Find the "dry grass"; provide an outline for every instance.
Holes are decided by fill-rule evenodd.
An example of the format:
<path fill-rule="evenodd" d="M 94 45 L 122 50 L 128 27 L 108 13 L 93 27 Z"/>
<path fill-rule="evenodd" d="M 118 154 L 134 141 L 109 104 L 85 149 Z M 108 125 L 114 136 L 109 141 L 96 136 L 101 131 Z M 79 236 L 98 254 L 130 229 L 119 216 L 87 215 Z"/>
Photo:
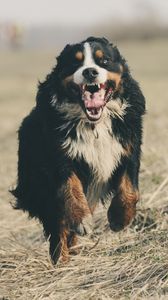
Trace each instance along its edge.
<path fill-rule="evenodd" d="M 168 94 L 167 84 L 168 80 L 168 66 L 167 55 L 168 41 L 160 40 L 149 42 L 134 42 L 126 44 L 120 42 L 120 47 L 133 69 L 134 75 L 140 82 L 147 99 L 148 114 L 145 118 L 145 128 L 142 164 L 140 178 L 141 201 L 138 207 L 138 213 L 133 225 L 118 234 L 111 233 L 108 228 L 106 217 L 106 209 L 100 207 L 97 211 L 95 218 L 95 227 L 94 234 L 90 237 L 80 238 L 80 254 L 71 258 L 70 262 L 66 265 L 59 263 L 57 267 L 53 267 L 48 256 L 48 243 L 44 241 L 41 227 L 36 221 L 30 220 L 22 212 L 14 211 L 8 203 L 11 199 L 8 190 L 11 185 L 15 183 L 17 158 L 16 153 L 17 146 L 16 131 L 22 118 L 32 107 L 36 90 L 36 82 L 38 77 L 42 78 L 53 63 L 53 53 L 28 53 L 24 52 L 12 53 L 0 53 L 1 60 L 0 65 L 0 152 L 0 203 L 1 207 L 0 212 L 0 299 L 13 300 L 18 299 L 22 300 L 31 299 L 37 300 L 76 299 L 91 299 L 95 300 L 114 299 L 168 299 L 168 198 L 168 158 L 167 154 L 168 146 L 168 108 L 167 104 Z"/>

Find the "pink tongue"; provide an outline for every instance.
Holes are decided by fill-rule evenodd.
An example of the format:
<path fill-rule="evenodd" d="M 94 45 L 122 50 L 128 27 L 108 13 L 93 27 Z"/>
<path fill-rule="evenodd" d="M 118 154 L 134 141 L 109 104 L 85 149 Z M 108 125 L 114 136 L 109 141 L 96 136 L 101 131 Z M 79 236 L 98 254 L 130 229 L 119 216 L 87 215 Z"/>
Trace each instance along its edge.
<path fill-rule="evenodd" d="M 84 98 L 85 107 L 88 108 L 99 108 L 103 106 L 104 106 L 104 98 L 102 98 L 102 96 L 99 92 L 95 92 L 94 94 L 89 93 L 91 92 L 85 91 L 84 96 L 83 100 Z"/>

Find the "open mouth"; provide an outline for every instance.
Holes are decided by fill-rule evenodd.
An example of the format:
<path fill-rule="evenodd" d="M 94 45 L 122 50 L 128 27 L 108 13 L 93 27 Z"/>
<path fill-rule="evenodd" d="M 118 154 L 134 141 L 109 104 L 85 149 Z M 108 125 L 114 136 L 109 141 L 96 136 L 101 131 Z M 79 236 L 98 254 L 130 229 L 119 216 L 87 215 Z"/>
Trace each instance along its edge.
<path fill-rule="evenodd" d="M 82 98 L 84 102 L 85 110 L 87 116 L 90 121 L 98 121 L 101 117 L 103 110 L 106 104 L 110 99 L 113 93 L 113 91 L 112 87 L 108 87 L 107 81 L 106 83 L 96 84 L 98 83 L 84 84 L 82 86 Z"/>

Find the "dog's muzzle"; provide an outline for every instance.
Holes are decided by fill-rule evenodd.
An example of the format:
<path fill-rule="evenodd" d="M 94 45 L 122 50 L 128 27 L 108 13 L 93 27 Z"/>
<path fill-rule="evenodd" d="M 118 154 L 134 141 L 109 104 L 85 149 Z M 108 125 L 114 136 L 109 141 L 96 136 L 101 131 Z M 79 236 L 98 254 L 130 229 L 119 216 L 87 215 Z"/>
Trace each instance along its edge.
<path fill-rule="evenodd" d="M 98 121 L 100 118 L 102 114 L 104 107 L 111 97 L 113 93 L 113 91 L 112 87 L 108 88 L 107 85 L 107 83 L 102 84 L 92 83 L 88 83 L 90 84 L 85 84 L 81 85 L 82 93 L 82 99 L 84 104 L 85 110 L 87 116 L 90 121 Z"/>

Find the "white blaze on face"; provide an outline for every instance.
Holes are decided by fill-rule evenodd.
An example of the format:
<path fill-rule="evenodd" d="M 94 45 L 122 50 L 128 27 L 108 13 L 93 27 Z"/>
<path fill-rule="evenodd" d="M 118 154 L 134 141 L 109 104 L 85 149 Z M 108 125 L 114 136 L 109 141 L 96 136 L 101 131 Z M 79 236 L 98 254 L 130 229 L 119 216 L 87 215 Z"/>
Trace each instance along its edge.
<path fill-rule="evenodd" d="M 86 83 L 86 81 L 82 74 L 85 69 L 90 68 L 94 68 L 97 70 L 98 74 L 98 75 L 95 80 L 95 83 L 101 84 L 99 83 L 105 83 L 107 80 L 107 70 L 97 65 L 96 64 L 93 57 L 91 48 L 89 43 L 85 43 L 84 46 L 84 61 L 83 66 L 78 69 L 73 75 L 73 81 L 77 84 L 79 85 L 80 84 Z"/>

